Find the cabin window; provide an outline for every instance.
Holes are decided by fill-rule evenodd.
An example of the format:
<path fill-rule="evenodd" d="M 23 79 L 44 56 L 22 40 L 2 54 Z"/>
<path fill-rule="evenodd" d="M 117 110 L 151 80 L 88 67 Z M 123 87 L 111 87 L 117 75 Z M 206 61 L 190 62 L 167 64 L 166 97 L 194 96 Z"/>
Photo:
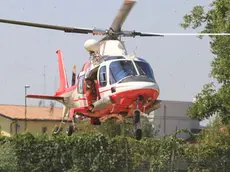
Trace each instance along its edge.
<path fill-rule="evenodd" d="M 16 123 L 16 127 L 18 131 L 20 128 L 20 124 Z"/>
<path fill-rule="evenodd" d="M 135 61 L 135 64 L 138 70 L 140 75 L 145 75 L 149 78 L 153 79 L 155 82 L 155 80 L 154 76 L 153 71 L 148 63 L 140 61 Z"/>
<path fill-rule="evenodd" d="M 105 87 L 107 84 L 106 70 L 106 66 L 104 66 L 100 68 L 99 77 L 100 85 L 101 87 Z"/>
<path fill-rule="evenodd" d="M 82 76 L 80 76 L 78 82 L 78 93 L 83 94 L 84 82 L 84 75 Z"/>
<path fill-rule="evenodd" d="M 137 73 L 133 64 L 132 61 L 124 60 L 120 61 L 115 61 L 110 64 L 110 84 L 112 84 L 120 81 L 125 78 L 129 76 L 133 76 L 137 75 Z"/>

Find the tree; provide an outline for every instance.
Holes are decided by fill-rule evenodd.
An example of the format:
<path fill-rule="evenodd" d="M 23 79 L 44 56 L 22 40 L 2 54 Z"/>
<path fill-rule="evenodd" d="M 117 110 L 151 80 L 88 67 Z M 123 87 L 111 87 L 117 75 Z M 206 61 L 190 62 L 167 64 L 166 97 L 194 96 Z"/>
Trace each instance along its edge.
<path fill-rule="evenodd" d="M 98 131 L 110 137 L 121 136 L 121 135 L 125 136 L 134 137 L 133 128 L 133 120 L 132 118 L 128 118 L 123 121 L 116 122 L 114 119 L 108 120 L 102 123 L 102 125 L 97 128 Z M 143 137 L 154 137 L 156 134 L 156 132 L 152 125 L 152 123 L 145 117 L 141 117 L 141 123 L 142 133 Z"/>
<path fill-rule="evenodd" d="M 211 77 L 215 78 L 220 85 L 220 89 L 216 89 L 213 83 L 209 83 L 204 86 L 202 91 L 196 96 L 196 100 L 193 105 L 189 110 L 188 113 L 190 117 L 199 119 L 200 120 L 210 117 L 214 114 L 218 113 L 224 123 L 228 123 L 230 116 L 230 45 L 230 36 L 210 36 L 211 40 L 210 42 L 211 50 L 214 56 L 214 58 L 211 64 L 212 69 L 210 75 Z M 196 6 L 192 9 L 191 13 L 184 16 L 184 23 L 180 24 L 184 29 L 189 28 L 195 29 L 199 28 L 203 28 L 202 33 L 230 33 L 230 1 L 224 0 L 214 0 L 209 6 L 209 10 L 205 10 L 204 6 Z"/>
<path fill-rule="evenodd" d="M 89 120 L 85 120 L 81 122 L 77 123 L 77 128 L 82 131 L 91 132 L 98 132 L 103 134 L 111 138 L 118 136 L 123 136 L 134 137 L 133 126 L 133 119 L 132 117 L 130 118 L 125 118 L 125 119 L 121 121 L 117 121 L 114 119 L 109 119 L 101 123 L 101 125 L 97 126 L 91 125 Z M 145 117 L 141 117 L 141 122 L 142 136 L 145 137 L 149 137 L 151 138 L 157 135 L 159 133 L 158 132 L 153 126 L 152 122 L 151 122 Z"/>

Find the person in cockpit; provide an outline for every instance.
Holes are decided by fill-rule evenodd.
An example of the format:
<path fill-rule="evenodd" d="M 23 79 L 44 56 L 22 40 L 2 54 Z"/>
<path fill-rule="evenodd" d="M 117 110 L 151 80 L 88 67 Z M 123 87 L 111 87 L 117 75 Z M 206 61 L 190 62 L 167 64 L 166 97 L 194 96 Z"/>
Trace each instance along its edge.
<path fill-rule="evenodd" d="M 136 75 L 136 73 L 132 63 L 129 61 L 117 61 L 119 62 L 115 62 L 111 63 L 110 68 L 113 70 L 111 70 L 115 81 L 117 82 L 126 77 L 132 75 Z"/>

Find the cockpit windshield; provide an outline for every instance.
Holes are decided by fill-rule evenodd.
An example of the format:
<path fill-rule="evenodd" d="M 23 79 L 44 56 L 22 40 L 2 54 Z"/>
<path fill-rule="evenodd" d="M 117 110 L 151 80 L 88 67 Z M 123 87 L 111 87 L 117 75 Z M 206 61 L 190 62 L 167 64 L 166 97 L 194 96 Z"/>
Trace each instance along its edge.
<path fill-rule="evenodd" d="M 153 79 L 155 82 L 155 80 L 154 76 L 153 71 L 148 63 L 140 61 L 135 61 L 135 64 L 140 74 L 141 75 L 145 75 L 149 78 Z"/>
<path fill-rule="evenodd" d="M 137 73 L 133 64 L 132 61 L 124 60 L 120 61 L 115 61 L 110 64 L 110 84 L 116 83 L 117 82 L 129 76 L 133 76 L 137 75 Z"/>

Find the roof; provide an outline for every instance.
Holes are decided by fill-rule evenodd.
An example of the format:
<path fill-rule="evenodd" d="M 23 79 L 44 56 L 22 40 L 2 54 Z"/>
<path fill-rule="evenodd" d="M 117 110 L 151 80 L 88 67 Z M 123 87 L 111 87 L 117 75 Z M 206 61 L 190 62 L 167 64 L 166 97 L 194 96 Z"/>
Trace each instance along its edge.
<path fill-rule="evenodd" d="M 60 121 L 62 118 L 62 108 L 58 107 L 55 107 L 52 113 L 50 111 L 50 107 L 43 107 L 31 106 L 27 106 L 27 112 L 26 119 L 29 120 L 56 120 Z M 24 105 L 0 105 L 0 116 L 2 116 L 11 119 L 25 119 L 25 109 Z"/>

